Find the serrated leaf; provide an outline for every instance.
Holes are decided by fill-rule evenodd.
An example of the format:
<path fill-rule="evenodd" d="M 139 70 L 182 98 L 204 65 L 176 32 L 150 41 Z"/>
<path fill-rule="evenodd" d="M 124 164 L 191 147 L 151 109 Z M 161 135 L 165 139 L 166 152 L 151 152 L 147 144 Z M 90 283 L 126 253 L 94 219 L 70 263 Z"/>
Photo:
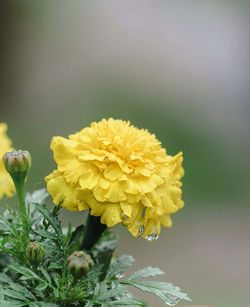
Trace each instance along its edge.
<path fill-rule="evenodd" d="M 145 278 L 150 277 L 151 277 L 164 274 L 159 268 L 150 267 L 146 267 L 146 268 L 140 270 L 134 273 L 128 277 L 127 276 L 126 280 L 131 281 L 137 279 Z"/>
<path fill-rule="evenodd" d="M 37 229 L 35 230 L 34 231 L 34 232 L 42 237 L 47 238 L 52 240 L 56 240 L 58 239 L 56 235 L 48 231 L 41 229 Z"/>
<path fill-rule="evenodd" d="M 24 295 L 17 291 L 9 289 L 0 289 L 0 294 L 1 294 L 8 297 L 17 299 L 23 301 L 27 301 L 27 299 Z"/>
<path fill-rule="evenodd" d="M 190 299 L 187 295 L 186 293 L 182 293 L 179 289 L 179 288 L 172 285 L 171 283 L 167 283 L 158 281 L 134 281 L 136 280 L 131 281 L 125 280 L 127 281 L 120 281 L 120 283 L 125 284 L 136 287 L 137 288 L 145 292 L 151 293 L 157 296 L 163 301 L 167 304 L 171 306 L 175 306 L 180 300 L 185 300 L 190 301 Z"/>
<path fill-rule="evenodd" d="M 58 270 L 63 268 L 63 263 L 59 263 L 53 262 L 49 265 L 48 269 L 50 270 L 55 269 L 53 270 Z"/>
<path fill-rule="evenodd" d="M 105 301 L 114 297 L 119 296 L 123 291 L 124 293 L 124 287 L 122 287 L 118 282 L 115 287 L 108 290 L 108 286 L 106 283 L 102 282 L 98 284 L 97 285 L 97 291 L 94 292 L 98 295 L 97 298 L 100 301 Z"/>
<path fill-rule="evenodd" d="M 48 282 L 50 285 L 51 283 L 51 278 L 47 271 L 45 269 L 41 267 L 40 270 L 45 278 Z"/>
<path fill-rule="evenodd" d="M 13 283 L 12 279 L 4 273 L 0 273 L 0 281 L 4 283 Z"/>
<path fill-rule="evenodd" d="M 11 228 L 9 223 L 1 217 L 0 222 L 0 231 L 1 235 L 11 234 L 10 233 L 12 232 L 12 228 Z"/>
<path fill-rule="evenodd" d="M 7 266 L 14 271 L 23 275 L 20 279 L 24 280 L 33 279 L 31 278 L 41 280 L 41 278 L 35 273 L 31 270 L 29 269 L 16 264 L 12 264 L 12 265 Z"/>
<path fill-rule="evenodd" d="M 50 210 L 44 205 L 40 204 L 34 204 L 36 205 L 36 209 L 40 212 L 52 227 L 55 231 L 61 244 L 63 243 L 63 236 L 60 222 L 57 215 L 60 208 L 56 208 L 57 211 L 53 211 L 51 214 Z M 53 209 L 55 210 L 55 208 Z"/>
<path fill-rule="evenodd" d="M 48 196 L 48 194 L 46 190 L 47 189 L 41 188 L 43 189 L 36 190 L 33 192 L 32 193 L 28 192 L 26 194 L 26 202 L 29 203 L 43 203 Z"/>
<path fill-rule="evenodd" d="M 134 262 L 135 261 L 133 257 L 128 255 L 123 255 L 113 260 L 115 261 L 111 264 L 110 268 L 107 273 L 105 280 L 109 280 L 111 278 L 117 276 L 115 275 L 120 275 L 124 273 L 128 267 L 130 267 Z"/>
<path fill-rule="evenodd" d="M 35 296 L 29 291 L 24 287 L 19 284 L 14 282 L 4 273 L 0 273 L 0 281 L 3 283 L 8 284 L 11 288 L 11 289 L 19 292 L 25 295 L 25 297 L 35 300 Z"/>

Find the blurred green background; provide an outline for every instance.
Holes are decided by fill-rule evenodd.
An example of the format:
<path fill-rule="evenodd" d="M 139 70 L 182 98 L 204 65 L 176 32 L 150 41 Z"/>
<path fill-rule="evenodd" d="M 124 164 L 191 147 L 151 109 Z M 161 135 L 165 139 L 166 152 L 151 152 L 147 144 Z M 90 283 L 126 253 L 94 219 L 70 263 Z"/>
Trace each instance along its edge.
<path fill-rule="evenodd" d="M 250 153 L 249 54 L 249 40 L 250 12 L 248 2 L 234 1 L 139 1 L 62 1 L 56 0 L 24 1 L 0 0 L 0 121 L 7 122 L 9 127 L 8 133 L 16 148 L 29 149 L 33 157 L 33 166 L 28 184 L 28 191 L 44 187 L 43 177 L 55 167 L 49 146 L 52 135 L 66 136 L 79 130 L 93 121 L 111 117 L 129 120 L 137 127 L 146 128 L 157 135 L 171 155 L 183 150 L 185 168 L 184 189 L 185 209 L 174 216 L 174 226 L 169 230 L 163 230 L 160 239 L 154 243 L 132 238 L 123 228 L 116 229 L 120 235 L 119 253 L 129 253 L 136 257 L 136 267 L 147 265 L 160 266 L 166 273 L 166 278 L 182 287 L 191 296 L 194 304 L 209 305 L 216 307 L 250 307 L 249 283 L 250 279 L 250 226 L 249 193 Z M 80 223 L 80 215 L 63 212 L 64 222 Z M 164 306 L 158 300 L 145 296 L 152 306 Z"/>

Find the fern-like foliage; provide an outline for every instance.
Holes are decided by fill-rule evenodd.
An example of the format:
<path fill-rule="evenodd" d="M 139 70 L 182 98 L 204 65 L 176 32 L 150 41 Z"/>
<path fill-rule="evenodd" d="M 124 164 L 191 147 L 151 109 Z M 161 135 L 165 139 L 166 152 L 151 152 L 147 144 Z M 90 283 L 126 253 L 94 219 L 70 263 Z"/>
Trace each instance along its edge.
<path fill-rule="evenodd" d="M 30 240 L 39 242 L 45 250 L 45 256 L 42 262 L 37 266 L 32 265 L 27 258 L 20 235 L 22 230 L 20 216 L 14 211 L 7 209 L 0 218 L 0 307 L 15 307 L 19 306 L 40 307 L 68 307 L 72 306 L 99 307 L 111 307 L 120 306 L 135 307 L 139 306 L 146 307 L 145 303 L 133 297 L 127 288 L 132 286 L 142 291 L 154 294 L 166 304 L 173 307 L 181 300 L 190 300 L 188 296 L 170 283 L 148 280 L 148 278 L 164 274 L 159 268 L 147 267 L 123 278 L 126 271 L 134 262 L 133 256 L 124 255 L 116 258 L 112 255 L 117 246 L 117 241 L 115 236 L 110 230 L 106 230 L 95 246 L 88 252 L 95 263 L 82 278 L 75 280 L 69 271 L 66 258 L 80 247 L 84 232 L 84 224 L 72 229 L 70 225 L 65 233 L 59 219 L 60 206 L 56 207 L 51 212 L 43 203 L 47 195 L 44 189 L 28 194 L 26 198 L 30 224 Z"/>

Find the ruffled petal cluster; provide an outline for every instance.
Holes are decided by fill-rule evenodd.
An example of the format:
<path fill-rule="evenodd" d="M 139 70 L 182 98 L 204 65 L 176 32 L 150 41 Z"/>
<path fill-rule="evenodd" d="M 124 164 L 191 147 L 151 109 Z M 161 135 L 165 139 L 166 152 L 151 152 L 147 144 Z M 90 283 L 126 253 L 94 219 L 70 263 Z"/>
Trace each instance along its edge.
<path fill-rule="evenodd" d="M 162 226 L 168 227 L 172 226 L 171 215 L 183 207 L 181 184 L 181 179 L 184 174 L 182 166 L 182 153 L 170 157 L 154 135 L 143 129 L 135 128 L 130 122 L 111 119 L 93 122 L 90 126 L 66 138 L 56 137 L 52 138 L 51 146 L 57 166 L 56 170 L 46 177 L 47 188 L 52 197 L 55 204 L 60 204 L 68 210 L 82 210 L 89 209 L 92 215 L 101 217 L 101 222 L 109 227 L 121 223 L 126 226 L 130 233 L 135 236 L 141 236 L 150 240 L 158 237 Z"/>
<path fill-rule="evenodd" d="M 13 150 L 11 140 L 7 137 L 6 133 L 7 129 L 7 125 L 4 123 L 0 123 L 0 199 L 5 196 L 9 197 L 13 195 L 14 191 L 15 191 L 13 182 L 10 175 L 9 174 L 6 170 L 2 161 L 2 158 L 5 153 Z"/>

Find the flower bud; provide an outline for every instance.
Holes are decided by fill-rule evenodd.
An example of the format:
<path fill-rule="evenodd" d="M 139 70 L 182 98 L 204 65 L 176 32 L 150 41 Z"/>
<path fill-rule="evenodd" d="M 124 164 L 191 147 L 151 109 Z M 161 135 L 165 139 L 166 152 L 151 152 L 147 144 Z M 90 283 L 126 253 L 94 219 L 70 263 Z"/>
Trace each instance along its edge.
<path fill-rule="evenodd" d="M 68 266 L 69 270 L 75 279 L 78 279 L 85 275 L 88 271 L 89 271 L 90 267 L 94 265 L 94 263 L 91 257 L 83 251 L 76 251 L 67 258 L 68 262 Z"/>
<path fill-rule="evenodd" d="M 40 264 L 42 261 L 45 255 L 45 251 L 43 247 L 37 242 L 30 242 L 26 250 L 26 255 L 32 265 L 36 266 Z"/>
<path fill-rule="evenodd" d="M 3 157 L 3 162 L 6 169 L 14 180 L 20 181 L 24 181 L 30 168 L 31 168 L 31 156 L 29 152 L 21 150 L 16 150 L 18 151 L 7 152 Z"/>

